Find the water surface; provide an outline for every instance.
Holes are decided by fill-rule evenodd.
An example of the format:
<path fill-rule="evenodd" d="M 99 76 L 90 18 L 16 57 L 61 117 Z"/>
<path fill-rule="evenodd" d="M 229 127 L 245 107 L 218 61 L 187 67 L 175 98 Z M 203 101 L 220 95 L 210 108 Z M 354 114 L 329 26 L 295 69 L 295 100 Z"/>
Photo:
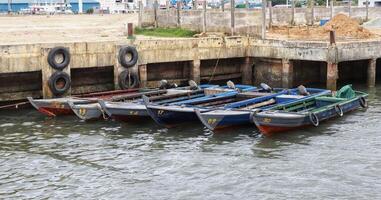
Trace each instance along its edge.
<path fill-rule="evenodd" d="M 341 118 L 322 124 L 317 128 L 310 128 L 268 138 L 261 136 L 253 126 L 233 129 L 216 134 L 212 134 L 197 123 L 173 129 L 162 128 L 149 121 L 139 124 L 130 124 L 112 121 L 103 121 L 87 123 L 72 117 L 48 118 L 41 115 L 32 109 L 0 112 L 0 198 L 26 199 L 58 198 L 77 199 L 251 199 L 257 198 L 267 199 L 381 199 L 381 94 L 375 89 L 370 89 L 369 108 L 348 114 Z"/>

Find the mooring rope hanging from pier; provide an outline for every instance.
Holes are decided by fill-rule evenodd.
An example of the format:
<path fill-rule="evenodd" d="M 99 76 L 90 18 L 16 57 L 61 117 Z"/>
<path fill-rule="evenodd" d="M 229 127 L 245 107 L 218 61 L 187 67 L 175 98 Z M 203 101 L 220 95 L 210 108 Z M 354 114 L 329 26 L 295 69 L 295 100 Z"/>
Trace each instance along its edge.
<path fill-rule="evenodd" d="M 220 48 L 218 53 L 217 60 L 215 65 L 211 76 L 208 82 L 209 85 L 210 83 L 214 77 L 214 75 L 216 71 L 217 67 L 219 63 L 221 50 L 223 48 Z M 225 42 L 225 37 L 223 37 L 223 45 L 227 44 Z"/>

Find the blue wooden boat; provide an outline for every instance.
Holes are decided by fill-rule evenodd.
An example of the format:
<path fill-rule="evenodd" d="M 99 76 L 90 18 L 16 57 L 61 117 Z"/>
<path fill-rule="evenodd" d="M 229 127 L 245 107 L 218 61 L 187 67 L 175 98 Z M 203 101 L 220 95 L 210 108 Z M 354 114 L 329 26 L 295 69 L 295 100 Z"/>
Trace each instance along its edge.
<path fill-rule="evenodd" d="M 213 130 L 225 128 L 233 126 L 241 125 L 250 124 L 252 123 L 251 116 L 253 110 L 257 110 L 270 108 L 277 105 L 282 104 L 288 103 L 296 100 L 305 98 L 311 96 L 316 96 L 328 94 L 332 91 L 329 90 L 312 88 L 305 89 L 307 92 L 298 88 L 294 88 L 296 89 L 282 90 L 276 93 L 270 93 L 267 95 L 253 98 L 225 105 L 207 112 L 203 112 L 199 109 L 194 110 L 200 120 L 208 129 Z"/>
<path fill-rule="evenodd" d="M 139 99 L 129 102 L 116 102 L 104 101 L 100 100 L 99 103 L 101 107 L 103 112 L 108 116 L 118 120 L 127 121 L 141 119 L 149 116 L 143 101 L 140 97 Z M 203 97 L 206 95 L 205 91 L 213 91 L 218 92 L 219 90 L 223 90 L 234 91 L 226 86 L 223 86 L 203 84 L 204 85 L 200 85 L 199 89 L 193 90 L 182 90 L 174 89 L 168 90 L 168 93 L 159 96 L 151 97 L 145 97 L 149 99 L 149 101 L 153 102 L 158 105 L 164 104 L 168 104 L 176 102 L 194 99 Z"/>
<path fill-rule="evenodd" d="M 347 85 L 342 88 L 334 95 L 315 96 L 303 99 L 287 104 L 276 106 L 268 110 L 258 112 L 253 114 L 253 121 L 261 132 L 263 135 L 269 136 L 275 133 L 287 131 L 306 126 L 318 126 L 321 121 L 327 120 L 336 117 L 341 117 L 346 113 L 361 107 L 367 107 L 367 102 L 366 100 L 367 94 L 359 91 L 354 91 L 351 85 Z"/>
<path fill-rule="evenodd" d="M 152 117 L 157 124 L 167 127 L 172 127 L 184 123 L 192 121 L 197 121 L 198 118 L 195 112 L 195 108 L 198 108 L 202 112 L 209 110 L 213 107 L 218 105 L 230 103 L 246 99 L 251 98 L 255 95 L 263 95 L 265 94 L 257 91 L 263 90 L 252 86 L 242 85 L 238 85 L 235 87 L 239 90 L 228 91 L 221 93 L 209 95 L 199 98 L 168 104 L 163 104 L 159 105 L 151 102 L 145 97 L 145 102 L 148 114 Z M 254 90 L 256 92 L 253 94 Z"/>

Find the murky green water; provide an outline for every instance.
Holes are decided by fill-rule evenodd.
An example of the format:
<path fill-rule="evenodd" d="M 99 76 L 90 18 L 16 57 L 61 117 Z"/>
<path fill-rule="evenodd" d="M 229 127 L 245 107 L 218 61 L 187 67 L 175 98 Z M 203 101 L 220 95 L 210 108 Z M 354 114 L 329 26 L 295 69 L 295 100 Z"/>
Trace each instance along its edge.
<path fill-rule="evenodd" d="M 117 122 L 82 122 L 73 117 L 49 119 L 32 110 L 0 112 L 0 199 L 8 198 L 21 199 L 25 198 L 38 199 L 46 198 L 89 199 L 277 199 L 381 199 L 381 93 L 374 88 L 370 93 L 368 110 L 352 112 L 342 118 L 326 123 L 317 128 L 311 128 L 269 138 L 261 137 L 254 127 L 236 129 L 213 135 L 196 123 L 183 127 L 170 130 L 156 126 L 152 121 L 137 125 Z"/>

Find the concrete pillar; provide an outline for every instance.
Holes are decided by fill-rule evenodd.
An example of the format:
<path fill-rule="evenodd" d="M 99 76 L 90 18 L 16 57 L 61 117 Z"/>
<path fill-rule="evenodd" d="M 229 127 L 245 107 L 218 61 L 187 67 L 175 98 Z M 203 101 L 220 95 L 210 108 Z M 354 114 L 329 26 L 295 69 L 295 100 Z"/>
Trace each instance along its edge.
<path fill-rule="evenodd" d="M 314 0 L 311 0 L 311 25 L 314 25 L 314 16 L 315 18 L 314 11 Z"/>
<path fill-rule="evenodd" d="M 142 22 L 143 8 L 143 4 L 141 0 L 139 0 L 138 3 L 139 7 L 138 20 L 138 27 L 141 28 L 142 28 Z"/>
<path fill-rule="evenodd" d="M 158 10 L 158 1 L 156 0 L 154 2 L 154 24 L 155 28 L 158 28 L 158 12 L 157 14 Z"/>
<path fill-rule="evenodd" d="M 41 51 L 41 58 L 40 63 L 42 75 L 42 94 L 43 98 L 51 98 L 55 97 L 51 90 L 50 90 L 48 82 L 52 74 L 57 71 L 50 66 L 47 60 L 48 55 L 51 49 L 52 48 L 42 48 Z M 70 76 L 71 75 L 70 71 L 70 64 L 71 66 L 70 62 L 69 65 L 61 71 L 66 73 Z M 71 86 L 66 93 L 62 96 L 67 96 L 71 95 Z M 70 53 L 70 49 L 68 49 L 69 51 Z"/>
<path fill-rule="evenodd" d="M 147 86 L 147 82 L 148 78 L 146 77 L 148 77 L 147 72 L 147 65 L 145 64 L 143 65 L 139 65 L 138 70 L 139 70 L 140 86 L 142 88 L 143 88 Z"/>
<path fill-rule="evenodd" d="M 339 64 L 335 63 L 328 62 L 327 65 L 327 78 L 326 82 L 327 86 L 327 89 L 334 91 L 336 91 L 337 87 L 338 71 L 338 65 Z"/>
<path fill-rule="evenodd" d="M 176 9 L 177 13 L 177 27 L 181 27 L 180 17 L 181 3 L 180 1 L 177 1 L 177 11 Z"/>
<path fill-rule="evenodd" d="M 368 64 L 367 75 L 367 86 L 370 87 L 375 87 L 376 79 L 376 59 L 370 59 Z"/>
<path fill-rule="evenodd" d="M 198 84 L 200 84 L 200 69 L 201 61 L 199 60 L 195 60 L 191 61 L 191 70 L 190 79 L 194 81 Z"/>
<path fill-rule="evenodd" d="M 292 0 L 292 12 L 291 21 L 291 25 L 295 25 L 295 0 Z"/>
<path fill-rule="evenodd" d="M 349 14 L 348 12 L 349 16 L 350 18 L 352 14 L 352 8 L 351 3 L 352 5 L 352 0 L 349 0 L 348 2 L 349 12 L 348 10 Z"/>
<path fill-rule="evenodd" d="M 169 0 L 166 0 L 166 20 L 169 22 L 171 18 L 170 13 L 171 15 L 170 4 Z M 167 24 L 166 26 L 168 26 Z"/>
<path fill-rule="evenodd" d="M 245 57 L 244 60 L 244 61 L 241 67 L 242 79 L 242 83 L 245 84 L 251 85 L 253 81 L 252 80 L 253 75 L 253 71 L 252 67 L 254 62 L 253 58 L 249 57 Z"/>
<path fill-rule="evenodd" d="M 205 34 L 207 30 L 206 29 L 206 11 L 207 9 L 206 4 L 207 4 L 206 0 L 204 0 L 203 3 L 203 31 Z"/>
<path fill-rule="evenodd" d="M 261 38 L 263 41 L 266 37 L 266 0 L 262 0 L 262 18 L 261 33 Z"/>
<path fill-rule="evenodd" d="M 285 88 L 289 88 L 293 87 L 293 67 L 292 62 L 291 62 L 287 59 L 282 59 L 282 87 Z"/>
<path fill-rule="evenodd" d="M 272 27 L 272 16 L 273 12 L 272 7 L 272 1 L 270 1 L 272 0 L 268 1 L 269 13 L 269 29 L 273 28 Z"/>
<path fill-rule="evenodd" d="M 220 1 L 221 7 L 221 11 L 224 12 L 225 1 L 223 0 Z"/>
<path fill-rule="evenodd" d="M 230 0 L 231 6 L 231 35 L 234 35 L 235 29 L 235 0 Z"/>
<path fill-rule="evenodd" d="M 366 0 L 366 16 L 365 21 L 368 21 L 369 19 L 369 0 Z"/>

